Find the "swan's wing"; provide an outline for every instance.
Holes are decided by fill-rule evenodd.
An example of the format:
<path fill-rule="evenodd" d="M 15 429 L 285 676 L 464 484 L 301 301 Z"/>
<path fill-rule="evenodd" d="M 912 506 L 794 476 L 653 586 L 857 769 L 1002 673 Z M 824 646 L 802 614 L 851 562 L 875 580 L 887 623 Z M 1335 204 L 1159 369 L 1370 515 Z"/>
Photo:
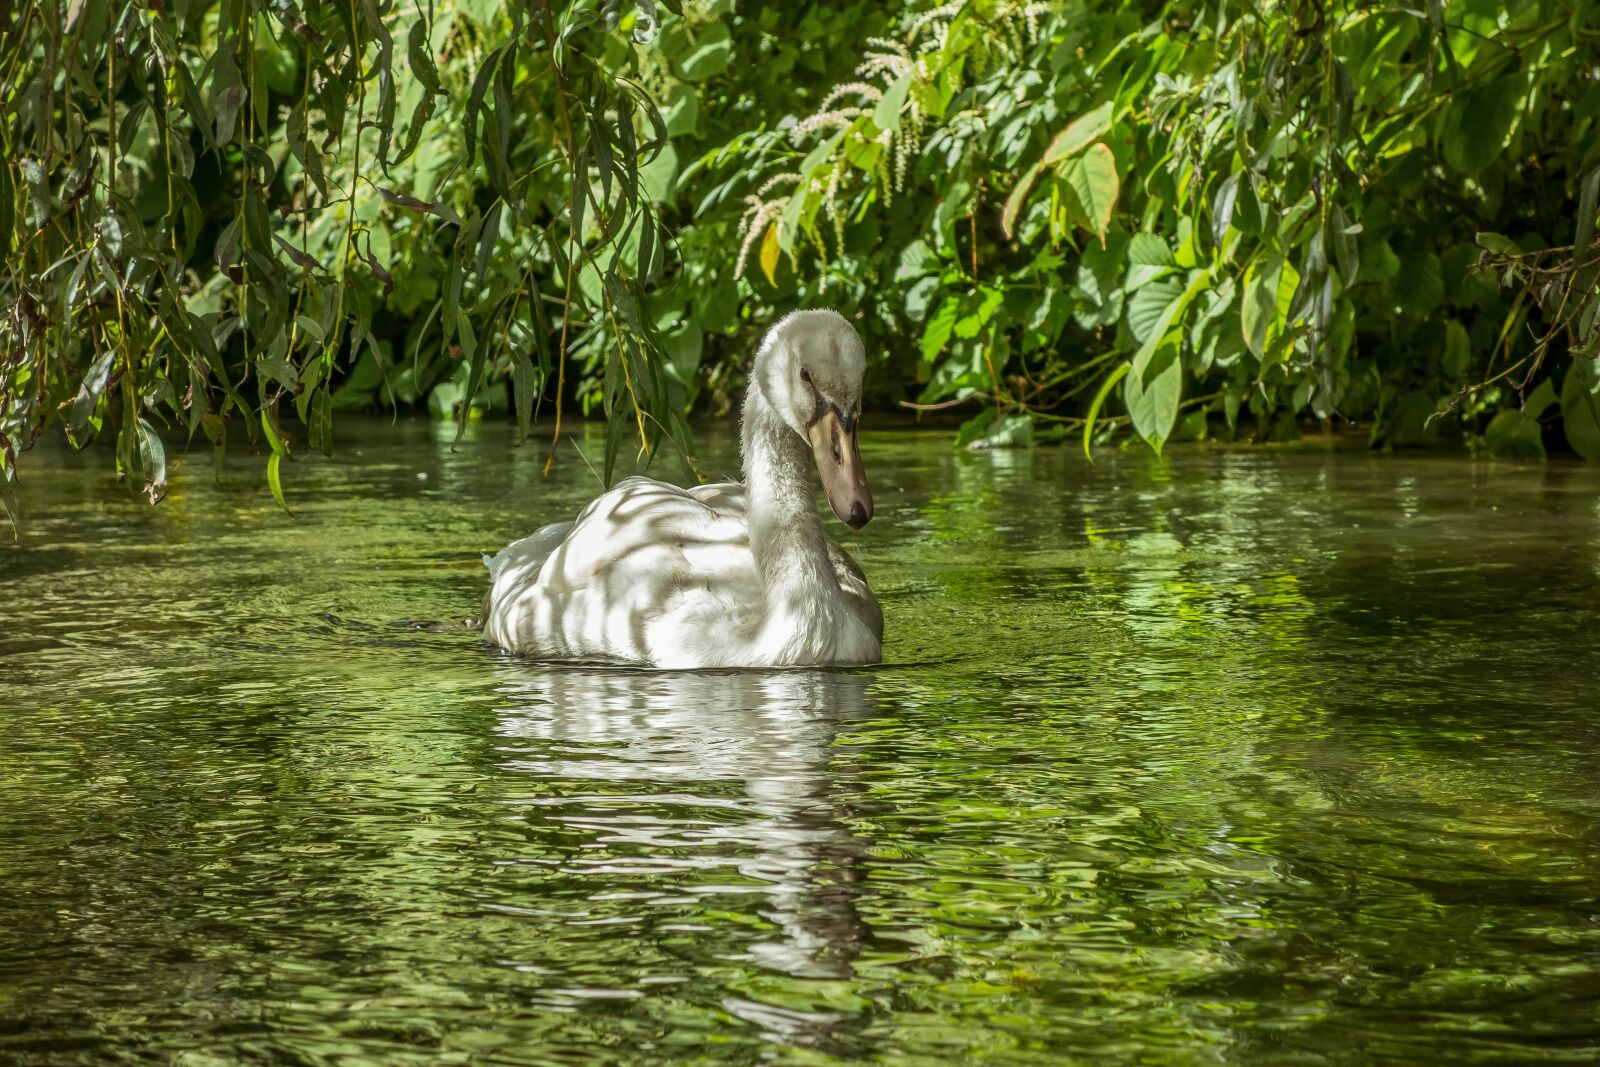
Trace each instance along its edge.
<path fill-rule="evenodd" d="M 742 483 L 725 482 L 701 485 L 685 491 L 693 498 L 704 505 L 716 515 L 744 519 L 747 513 L 747 500 L 745 487 Z"/>
<path fill-rule="evenodd" d="M 883 629 L 883 618 L 881 606 L 869 586 L 864 572 L 860 566 L 837 542 L 827 537 L 826 542 L 830 560 L 840 587 L 858 616 L 869 628 L 872 633 L 881 641 Z"/>
<path fill-rule="evenodd" d="M 483 630 L 487 639 L 513 650 L 542 655 L 603 657 L 638 660 L 655 659 L 653 630 L 692 631 L 717 619 L 723 628 L 739 626 L 753 602 L 754 571 L 744 513 L 731 494 L 714 495 L 710 505 L 685 489 L 637 476 L 624 481 L 592 502 L 553 545 L 536 533 L 524 550 L 510 545 L 486 601 Z M 654 626 L 668 616 L 683 620 L 674 626 Z"/>
<path fill-rule="evenodd" d="M 491 575 L 491 584 L 506 570 L 512 568 L 524 569 L 531 567 L 536 570 L 555 547 L 563 541 L 574 527 L 574 522 L 568 521 L 546 525 L 529 536 L 513 542 L 493 556 L 484 555 L 483 560 Z"/>

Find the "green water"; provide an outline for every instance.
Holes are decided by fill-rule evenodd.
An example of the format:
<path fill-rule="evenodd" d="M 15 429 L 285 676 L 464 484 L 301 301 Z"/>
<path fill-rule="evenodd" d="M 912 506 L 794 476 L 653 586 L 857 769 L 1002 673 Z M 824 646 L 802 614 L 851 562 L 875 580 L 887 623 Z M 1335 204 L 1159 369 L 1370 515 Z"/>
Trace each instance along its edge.
<path fill-rule="evenodd" d="M 673 673 L 545 667 L 497 655 L 467 630 L 419 628 L 473 614 L 484 583 L 479 554 L 577 509 L 595 482 L 575 453 L 542 483 L 541 452 L 486 424 L 455 451 L 444 428 L 343 421 L 338 458 L 288 467 L 293 520 L 271 507 L 255 457 L 230 459 L 219 485 L 204 454 L 179 462 L 170 499 L 152 510 L 111 484 L 107 457 L 41 450 L 26 456 L 23 539 L 0 550 L 0 1062 L 356 1063 L 1347 1063 L 1600 1060 L 1600 470 L 1575 466 L 1257 449 L 1105 454 L 1096 468 L 1068 449 L 954 455 L 943 436 L 869 432 L 863 444 L 878 516 L 860 535 L 832 527 L 863 563 L 886 608 L 886 665 L 852 672 Z M 700 456 L 708 476 L 732 472 L 732 437 L 710 434 Z"/>

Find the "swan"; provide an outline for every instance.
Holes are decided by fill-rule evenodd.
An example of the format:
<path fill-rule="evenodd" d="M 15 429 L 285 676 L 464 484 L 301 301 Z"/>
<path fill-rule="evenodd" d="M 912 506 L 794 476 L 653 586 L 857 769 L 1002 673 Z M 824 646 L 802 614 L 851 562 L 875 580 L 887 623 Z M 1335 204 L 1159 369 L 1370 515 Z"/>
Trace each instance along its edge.
<path fill-rule="evenodd" d="M 858 334 L 842 316 L 826 309 L 791 312 L 771 327 L 760 343 L 743 409 L 741 441 L 744 483 L 718 483 L 687 489 L 642 477 L 628 478 L 590 503 L 574 521 L 549 525 L 484 560 L 492 576 L 481 614 L 483 638 L 512 652 L 544 659 L 630 662 L 665 668 L 760 667 L 870 663 L 881 656 L 882 612 L 858 564 L 822 530 L 808 466 L 814 461 L 833 513 L 854 530 L 872 518 L 873 504 L 856 442 L 865 354 Z"/>

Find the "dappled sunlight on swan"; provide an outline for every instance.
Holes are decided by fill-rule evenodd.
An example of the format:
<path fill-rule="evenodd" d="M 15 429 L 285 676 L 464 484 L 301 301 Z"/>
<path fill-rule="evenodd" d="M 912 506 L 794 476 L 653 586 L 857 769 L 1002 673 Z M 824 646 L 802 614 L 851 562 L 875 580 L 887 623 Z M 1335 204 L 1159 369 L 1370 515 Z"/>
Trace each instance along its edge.
<path fill-rule="evenodd" d="M 784 666 L 868 663 L 880 658 L 883 614 L 857 563 L 823 532 L 813 495 L 810 467 L 814 462 L 834 513 L 853 529 L 865 525 L 874 510 L 856 442 L 864 358 L 860 337 L 842 317 L 832 311 L 802 311 L 788 315 L 769 330 L 756 357 L 742 417 L 745 484 L 723 483 L 686 489 L 641 477 L 629 478 L 595 500 L 572 522 L 549 525 L 486 559 L 492 577 L 481 615 L 485 639 L 514 652 L 546 659 L 610 660 L 679 668 Z"/>

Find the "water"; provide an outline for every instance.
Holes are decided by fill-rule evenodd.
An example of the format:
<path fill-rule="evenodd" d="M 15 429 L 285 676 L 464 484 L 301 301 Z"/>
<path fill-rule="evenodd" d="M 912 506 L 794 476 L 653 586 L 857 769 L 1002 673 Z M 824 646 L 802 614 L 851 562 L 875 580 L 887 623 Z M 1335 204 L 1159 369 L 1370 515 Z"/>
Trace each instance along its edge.
<path fill-rule="evenodd" d="M 1600 469 L 1310 451 L 1106 452 L 1092 469 L 1068 449 L 954 455 L 943 436 L 869 432 L 864 449 L 879 515 L 860 535 L 834 527 L 863 563 L 887 610 L 886 665 L 854 671 L 672 673 L 544 667 L 496 654 L 465 629 L 417 627 L 472 615 L 484 586 L 479 554 L 578 508 L 595 484 L 575 453 L 541 483 L 542 448 L 512 449 L 504 427 L 486 424 L 454 452 L 446 428 L 342 421 L 338 459 L 288 467 L 293 520 L 271 507 L 255 457 L 231 458 L 217 483 L 203 453 L 179 462 L 170 499 L 153 510 L 112 485 L 107 458 L 41 450 L 26 457 L 24 538 L 0 552 L 0 1062 L 355 1063 L 995 1062 L 1594 1062 L 1600 1055 L 1600 671 Z M 710 434 L 700 457 L 709 476 L 733 470 L 732 439 Z"/>

